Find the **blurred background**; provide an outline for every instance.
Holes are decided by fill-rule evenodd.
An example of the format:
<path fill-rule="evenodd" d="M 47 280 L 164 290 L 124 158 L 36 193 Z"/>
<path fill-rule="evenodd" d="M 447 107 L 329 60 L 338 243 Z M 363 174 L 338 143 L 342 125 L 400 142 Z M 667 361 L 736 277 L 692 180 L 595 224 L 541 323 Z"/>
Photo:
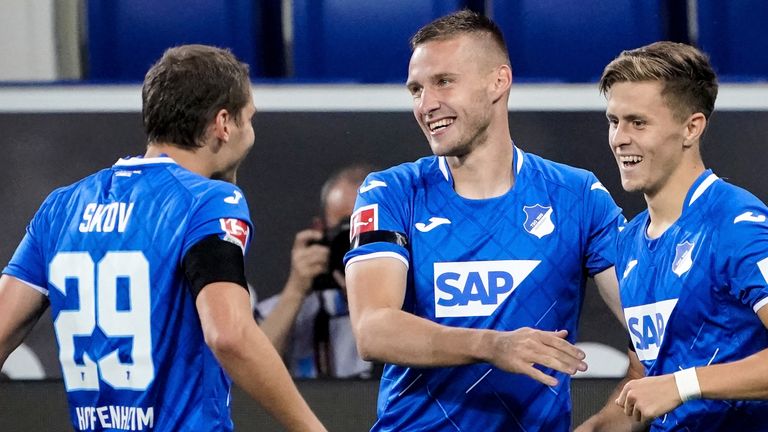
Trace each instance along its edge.
<path fill-rule="evenodd" d="M 145 72 L 168 47 L 186 43 L 205 43 L 229 48 L 250 66 L 256 105 L 256 146 L 237 176 L 250 204 L 256 232 L 247 263 L 248 278 L 261 299 L 280 291 L 287 276 L 294 233 L 309 226 L 319 210 L 319 186 L 336 169 L 354 162 L 367 162 L 383 168 L 429 155 L 429 149 L 411 114 L 411 99 L 404 87 L 410 53 L 409 38 L 422 25 L 454 10 L 468 8 L 493 18 L 505 33 L 515 79 L 509 105 L 512 137 L 523 150 L 594 171 L 630 219 L 645 207 L 641 196 L 623 193 L 608 145 L 604 103 L 595 86 L 603 67 L 620 52 L 662 39 L 694 44 L 709 54 L 722 83 L 714 117 L 702 147 L 705 162 L 717 174 L 767 200 L 768 184 L 764 179 L 766 127 L 768 118 L 768 0 L 93 0 L 3 0 L 0 4 L 0 148 L 5 159 L 0 175 L 0 262 L 7 263 L 34 212 L 49 192 L 113 163 L 120 156 L 142 154 L 146 142 L 141 122 L 140 86 Z M 20 419 L 42 421 L 39 416 L 23 414 L 45 400 L 58 415 L 67 416 L 50 317 L 46 315 L 23 345 L 7 363 L 2 374 L 18 381 L 0 383 L 0 430 L 55 430 L 46 423 L 19 423 Z M 579 340 L 594 349 L 589 377 L 574 382 L 575 420 L 591 412 L 625 368 L 626 337 L 589 284 L 583 311 Z M 376 382 L 304 383 L 301 389 L 333 430 L 364 430 L 375 416 Z M 236 425 L 264 425 L 263 414 L 246 401 L 240 411 L 235 397 Z"/>

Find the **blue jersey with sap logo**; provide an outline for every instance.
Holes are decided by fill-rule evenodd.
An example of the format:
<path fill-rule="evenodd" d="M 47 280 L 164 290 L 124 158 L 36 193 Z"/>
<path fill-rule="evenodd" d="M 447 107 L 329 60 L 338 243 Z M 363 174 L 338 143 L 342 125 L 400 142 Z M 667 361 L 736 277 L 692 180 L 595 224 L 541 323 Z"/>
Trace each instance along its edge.
<path fill-rule="evenodd" d="M 468 200 L 455 193 L 451 174 L 444 157 L 429 157 L 370 175 L 360 188 L 352 223 L 353 234 L 374 231 L 393 231 L 405 234 L 410 244 L 407 249 L 390 242 L 367 243 L 348 252 L 345 263 L 387 256 L 399 259 L 408 265 L 408 281 L 403 310 L 446 326 L 511 331 L 525 326 L 545 330 L 568 329 L 570 342 L 574 342 L 586 278 L 613 266 L 616 233 L 624 218 L 606 190 L 591 173 L 545 160 L 514 148 L 515 185 L 508 193 L 494 199 Z M 559 385 L 551 388 L 522 375 L 507 373 L 485 362 L 458 367 L 422 368 L 386 364 L 380 387 L 376 431 L 568 431 L 570 424 L 569 376 L 557 373 Z"/>
<path fill-rule="evenodd" d="M 27 232 L 8 266 L 3 271 L 47 295 L 50 303 L 74 430 L 230 431 L 233 427 L 229 414 L 230 381 L 205 343 L 199 319 L 181 264 L 188 249 L 204 237 L 216 235 L 247 249 L 251 230 L 248 208 L 240 190 L 232 184 L 205 178 L 178 166 L 170 157 L 126 159 L 79 182 L 53 192 L 42 205 L 27 228 Z"/>
<path fill-rule="evenodd" d="M 643 212 L 630 222 L 620 236 L 616 270 L 620 280 L 620 295 L 633 347 L 649 376 L 673 373 L 683 369 L 739 360 L 768 347 L 768 332 L 757 315 L 756 311 L 768 303 L 768 226 L 766 222 L 767 208 L 753 195 L 720 179 L 710 171 L 706 171 L 695 182 L 686 196 L 682 213 L 678 220 L 656 239 L 648 239 L 646 230 L 650 221 L 648 211 Z M 653 422 L 651 430 L 691 431 L 766 431 L 765 419 L 768 414 L 768 403 L 760 401 L 735 401 L 697 400 L 688 402 Z"/>

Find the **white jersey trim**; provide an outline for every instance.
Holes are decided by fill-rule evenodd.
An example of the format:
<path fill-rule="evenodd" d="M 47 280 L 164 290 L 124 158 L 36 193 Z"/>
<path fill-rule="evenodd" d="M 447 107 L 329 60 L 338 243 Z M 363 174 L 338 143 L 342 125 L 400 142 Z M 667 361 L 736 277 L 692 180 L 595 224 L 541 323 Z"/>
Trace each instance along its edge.
<path fill-rule="evenodd" d="M 438 158 L 439 168 L 443 175 L 446 180 L 446 181 L 450 181 L 450 177 L 448 171 L 445 158 L 444 156 L 439 156 Z"/>
<path fill-rule="evenodd" d="M 20 281 L 26 285 L 39 292 L 46 296 L 50 295 L 49 294 L 49 291 L 47 289 L 31 283 L 25 280 L 19 278 L 15 276 L 12 276 L 15 278 Z"/>
<path fill-rule="evenodd" d="M 350 259 L 346 264 L 345 269 L 349 267 L 352 263 L 363 261 L 380 258 L 394 258 L 400 261 L 405 265 L 407 270 L 409 267 L 409 262 L 401 255 L 394 252 L 384 251 L 382 252 L 375 252 L 364 255 L 357 256 Z"/>
<path fill-rule="evenodd" d="M 117 161 L 113 166 L 135 166 L 153 164 L 158 164 L 177 163 L 172 158 L 168 157 L 142 158 L 138 157 L 134 157 L 126 159 L 122 158 Z"/>
<path fill-rule="evenodd" d="M 692 205 L 694 201 L 696 201 L 719 177 L 713 173 L 708 176 L 697 188 L 694 192 L 692 196 L 688 205 Z"/>
<path fill-rule="evenodd" d="M 513 147 L 516 152 L 517 156 L 517 160 L 516 169 L 515 173 L 518 174 L 520 173 L 522 167 L 524 155 L 522 151 L 520 149 L 513 145 Z"/>
<path fill-rule="evenodd" d="M 763 306 L 768 305 L 768 297 L 767 297 L 765 298 L 764 298 L 755 304 L 753 308 L 754 312 L 757 313 Z"/>

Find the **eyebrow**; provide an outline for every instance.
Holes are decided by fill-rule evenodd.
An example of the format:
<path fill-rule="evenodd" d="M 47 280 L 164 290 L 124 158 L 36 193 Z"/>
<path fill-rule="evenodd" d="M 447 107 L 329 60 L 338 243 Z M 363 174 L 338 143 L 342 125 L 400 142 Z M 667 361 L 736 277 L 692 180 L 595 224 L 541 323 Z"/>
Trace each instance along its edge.
<path fill-rule="evenodd" d="M 621 116 L 621 119 L 631 121 L 641 119 L 646 119 L 644 118 L 648 117 L 640 114 L 633 113 L 632 113 Z M 617 115 L 609 112 L 606 112 L 606 118 L 620 118 Z"/>

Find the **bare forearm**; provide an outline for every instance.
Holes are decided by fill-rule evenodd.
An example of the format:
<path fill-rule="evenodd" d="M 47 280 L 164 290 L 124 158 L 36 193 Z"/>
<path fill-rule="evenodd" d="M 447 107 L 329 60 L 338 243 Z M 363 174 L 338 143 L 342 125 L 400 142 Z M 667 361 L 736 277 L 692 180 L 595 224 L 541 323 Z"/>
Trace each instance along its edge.
<path fill-rule="evenodd" d="M 284 355 L 288 339 L 297 315 L 304 299 L 303 291 L 296 285 L 304 282 L 289 278 L 276 305 L 265 318 L 259 326 L 280 355 Z"/>
<path fill-rule="evenodd" d="M 696 368 L 702 397 L 708 399 L 768 399 L 768 348 L 739 361 Z"/>
<path fill-rule="evenodd" d="M 21 343 L 34 326 L 47 307 L 47 303 L 42 295 L 16 278 L 3 274 L 0 278 L 0 369 L 7 358 Z"/>
<path fill-rule="evenodd" d="M 370 312 L 360 319 L 357 328 L 358 349 L 364 359 L 420 367 L 429 367 L 459 365 L 488 360 L 493 331 L 450 327 L 444 326 L 399 310 L 391 309 L 383 309 Z"/>
<path fill-rule="evenodd" d="M 324 431 L 324 428 L 301 396 L 276 351 L 272 349 L 270 342 L 262 332 L 255 326 L 245 331 L 244 340 L 229 350 L 222 350 L 216 351 L 217 358 L 236 384 L 258 402 L 282 424 L 288 431 Z"/>

